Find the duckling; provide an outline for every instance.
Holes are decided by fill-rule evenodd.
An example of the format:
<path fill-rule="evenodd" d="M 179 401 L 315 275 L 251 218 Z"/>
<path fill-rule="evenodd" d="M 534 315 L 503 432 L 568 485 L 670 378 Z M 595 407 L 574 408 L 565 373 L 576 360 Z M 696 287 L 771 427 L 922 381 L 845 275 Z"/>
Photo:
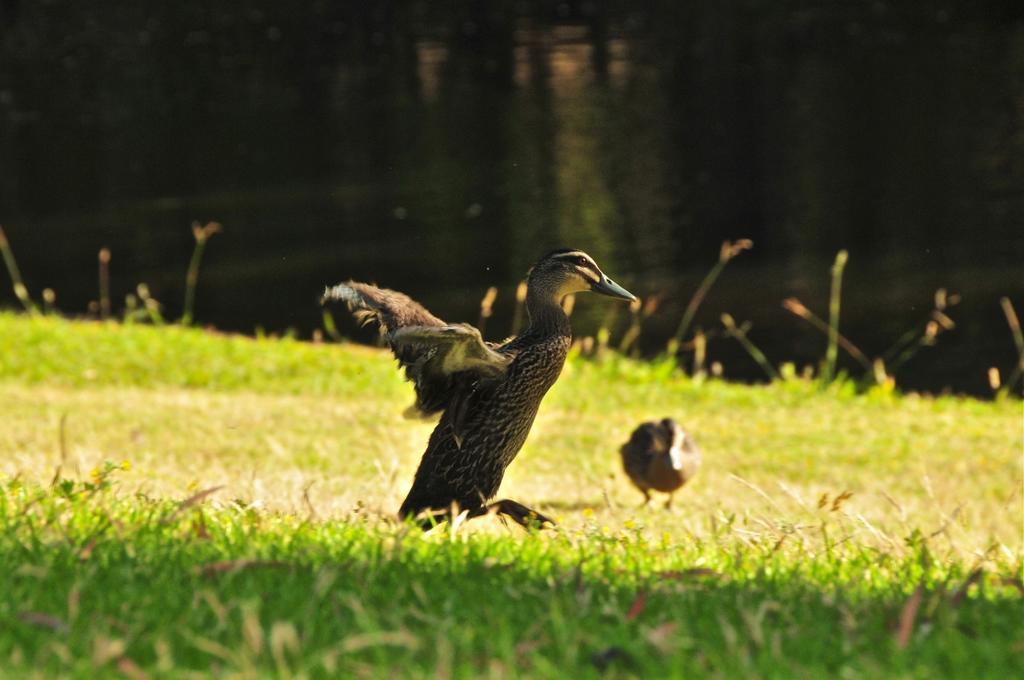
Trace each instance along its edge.
<path fill-rule="evenodd" d="M 526 303 L 529 322 L 523 333 L 500 344 L 484 342 L 478 330 L 468 324 L 448 324 L 402 293 L 352 281 L 326 289 L 322 302 L 343 301 L 358 320 L 377 324 L 406 376 L 414 385 L 416 395 L 415 410 L 425 415 L 440 413 L 440 420 L 431 435 L 409 491 L 398 512 L 399 519 L 417 518 L 425 530 L 441 519 L 452 519 L 452 510 L 467 511 L 467 518 L 498 512 L 525 526 L 555 522 L 526 506 L 510 499 L 489 502 L 497 493 L 505 471 L 523 446 L 545 394 L 559 377 L 571 343 L 571 325 L 560 303 L 568 295 L 588 290 L 622 300 L 636 300 L 632 294 L 606 276 L 590 256 L 578 249 L 560 249 L 543 256 L 528 273 Z"/>
<path fill-rule="evenodd" d="M 701 461 L 700 452 L 694 440 L 671 418 L 665 418 L 660 421 L 651 421 L 643 423 L 633 431 L 628 442 L 619 448 L 625 472 L 633 483 L 645 496 L 645 506 L 650 500 L 650 489 L 670 494 L 664 506 L 670 508 L 674 492 L 687 483 L 696 473 Z"/>

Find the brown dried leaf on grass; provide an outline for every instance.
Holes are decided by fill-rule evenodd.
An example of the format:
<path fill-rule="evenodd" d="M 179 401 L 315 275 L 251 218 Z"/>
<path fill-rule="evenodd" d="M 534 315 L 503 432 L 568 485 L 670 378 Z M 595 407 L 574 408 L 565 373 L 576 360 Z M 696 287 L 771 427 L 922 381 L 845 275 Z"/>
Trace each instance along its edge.
<path fill-rule="evenodd" d="M 818 509 L 827 509 L 831 512 L 835 512 L 841 509 L 842 505 L 854 495 L 852 491 L 845 490 L 831 499 L 828 492 L 824 492 L 819 498 L 817 502 Z M 831 502 L 831 508 L 829 506 Z"/>
<path fill-rule="evenodd" d="M 846 490 L 841 493 L 833 499 L 832 506 L 830 511 L 835 512 L 839 510 L 845 501 L 849 500 L 853 496 L 853 492 Z"/>

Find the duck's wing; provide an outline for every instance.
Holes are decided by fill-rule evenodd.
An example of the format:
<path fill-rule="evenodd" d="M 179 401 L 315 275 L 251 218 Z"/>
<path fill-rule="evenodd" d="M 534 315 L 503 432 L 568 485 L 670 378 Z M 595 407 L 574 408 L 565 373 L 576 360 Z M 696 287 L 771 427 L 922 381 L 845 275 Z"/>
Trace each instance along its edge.
<path fill-rule="evenodd" d="M 403 293 L 360 282 L 349 281 L 326 289 L 321 299 L 321 304 L 336 301 L 344 302 L 359 322 L 364 324 L 377 323 L 382 333 L 387 335 L 407 326 L 444 326 L 445 322 L 432 314 L 421 305 Z"/>
<path fill-rule="evenodd" d="M 492 345 L 483 341 L 478 329 L 468 324 L 451 324 L 440 326 L 413 326 L 401 328 L 391 335 L 390 340 L 396 350 L 408 351 L 422 357 L 425 368 L 429 364 L 429 370 L 448 375 L 467 371 L 485 378 L 492 378 L 504 374 L 511 360 L 511 355 L 500 353 L 494 350 Z"/>
<path fill-rule="evenodd" d="M 456 410 L 454 422 L 462 422 L 458 411 L 467 409 L 473 396 L 485 389 L 506 373 L 513 356 L 495 351 L 492 347 L 483 341 L 478 330 L 467 324 L 451 324 L 442 326 L 412 326 L 399 329 L 389 337 L 393 353 L 403 362 L 408 362 L 406 374 L 416 385 L 418 410 L 425 414 L 435 413 L 454 405 Z"/>
<path fill-rule="evenodd" d="M 326 289 L 322 302 L 344 301 L 357 319 L 363 323 L 376 323 L 386 337 L 394 355 L 404 369 L 407 378 L 414 383 L 417 396 L 415 411 L 428 415 L 442 411 L 480 383 L 487 383 L 505 372 L 513 356 L 497 352 L 481 338 L 478 330 L 466 324 L 447 324 L 403 293 L 352 281 Z"/>

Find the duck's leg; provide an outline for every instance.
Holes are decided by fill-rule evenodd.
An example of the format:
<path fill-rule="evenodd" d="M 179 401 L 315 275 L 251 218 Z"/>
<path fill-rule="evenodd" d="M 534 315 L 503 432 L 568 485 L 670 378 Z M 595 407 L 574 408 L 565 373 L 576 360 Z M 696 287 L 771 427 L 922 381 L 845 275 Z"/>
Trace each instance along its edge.
<path fill-rule="evenodd" d="M 643 488 L 639 490 L 644 494 L 644 500 L 641 507 L 646 507 L 650 503 L 651 497 L 648 489 L 643 489 Z"/>
<path fill-rule="evenodd" d="M 522 504 L 510 499 L 503 499 L 471 511 L 466 519 L 493 513 L 507 516 L 520 525 L 527 528 L 533 525 L 543 528 L 546 523 L 555 526 L 555 522 L 546 516 Z"/>
<path fill-rule="evenodd" d="M 674 492 L 670 492 L 668 498 L 665 503 L 665 509 L 671 509 L 672 499 L 673 501 Z"/>

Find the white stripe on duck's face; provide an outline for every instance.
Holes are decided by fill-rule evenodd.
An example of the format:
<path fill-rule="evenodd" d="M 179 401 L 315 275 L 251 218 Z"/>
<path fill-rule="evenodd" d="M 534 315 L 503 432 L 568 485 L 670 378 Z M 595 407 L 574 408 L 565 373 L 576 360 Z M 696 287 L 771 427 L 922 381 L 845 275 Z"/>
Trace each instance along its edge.
<path fill-rule="evenodd" d="M 673 469 L 677 470 L 681 470 L 683 465 L 683 455 L 687 441 L 687 435 L 678 424 L 672 421 L 672 435 L 671 444 L 669 450 L 669 455 Z"/>
<path fill-rule="evenodd" d="M 602 281 L 604 275 L 592 258 L 582 251 L 570 251 L 556 255 L 552 259 L 564 265 L 565 279 L 559 287 L 558 292 L 559 297 L 579 292 L 587 291 Z"/>

